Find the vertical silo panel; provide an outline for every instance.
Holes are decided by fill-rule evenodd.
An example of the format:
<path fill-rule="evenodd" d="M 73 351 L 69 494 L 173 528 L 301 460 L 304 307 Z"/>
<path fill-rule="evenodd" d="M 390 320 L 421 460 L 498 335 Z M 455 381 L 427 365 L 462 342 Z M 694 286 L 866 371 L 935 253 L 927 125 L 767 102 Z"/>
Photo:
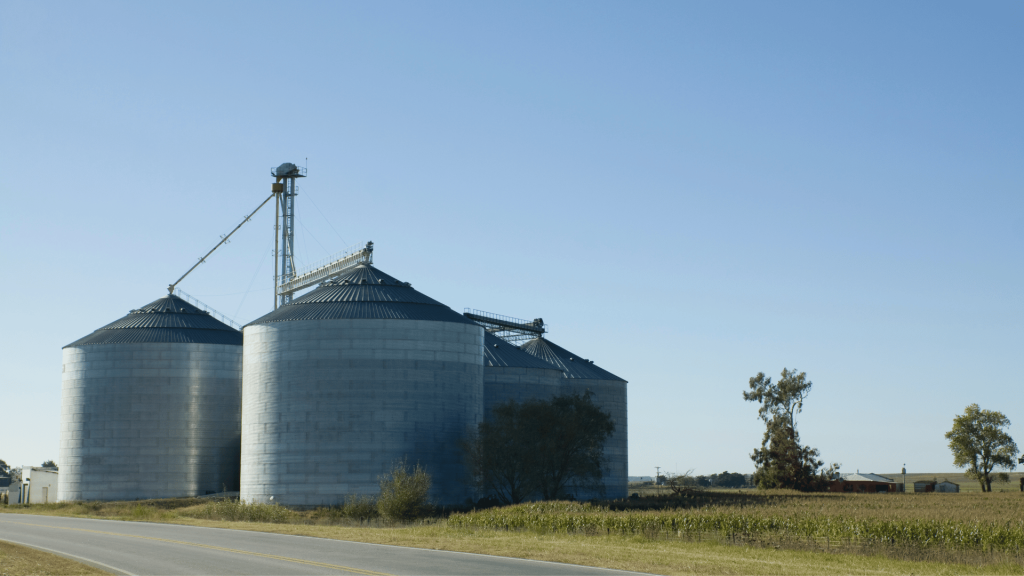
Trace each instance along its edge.
<path fill-rule="evenodd" d="M 62 457 L 80 463 L 75 469 L 62 469 L 60 495 L 63 500 L 105 500 L 191 496 L 237 488 L 239 439 L 241 350 L 239 346 L 202 344 L 147 343 L 93 345 L 64 351 L 88 359 L 93 350 L 135 374 L 149 374 L 148 362 L 175 347 L 177 356 L 184 358 L 177 369 L 190 377 L 143 376 L 108 376 L 105 370 L 94 379 L 88 369 L 63 380 L 62 405 L 74 416 L 62 424 Z M 209 352 L 190 359 L 187 352 Z"/>
<path fill-rule="evenodd" d="M 241 334 L 176 296 L 166 296 L 63 348 L 60 498 L 64 500 L 110 500 L 190 496 L 237 488 L 240 441 L 241 367 Z M 190 343 L 181 343 L 183 325 Z"/>
<path fill-rule="evenodd" d="M 245 499 L 308 506 L 338 503 L 350 494 L 378 494 L 380 476 L 403 458 L 422 465 L 433 477 L 432 498 L 441 503 L 461 502 L 470 495 L 459 444 L 479 423 L 483 412 L 482 329 L 439 303 L 369 265 L 360 265 L 245 327 L 244 333 L 241 497 Z"/>
<path fill-rule="evenodd" d="M 305 506 L 339 503 L 347 494 L 377 494 L 379 476 L 404 457 L 421 464 L 433 475 L 433 497 L 442 502 L 459 502 L 468 496 L 458 445 L 467 432 L 480 421 L 482 408 L 480 355 L 473 362 L 439 361 L 432 359 L 467 332 L 483 331 L 476 326 L 462 325 L 458 331 L 446 330 L 443 322 L 420 327 L 404 320 L 376 321 L 338 319 L 329 321 L 285 322 L 245 327 L 243 408 L 242 497 L 248 500 L 269 501 Z M 252 334 L 254 342 L 288 341 L 288 351 L 322 352 L 320 334 L 330 339 L 337 334 L 357 333 L 375 342 L 373 347 L 364 347 L 359 339 L 332 339 L 337 342 L 353 341 L 354 345 L 340 344 L 336 355 L 315 354 L 316 360 L 283 368 L 286 354 L 248 345 Z M 318 332 L 305 324 L 322 325 Z"/>

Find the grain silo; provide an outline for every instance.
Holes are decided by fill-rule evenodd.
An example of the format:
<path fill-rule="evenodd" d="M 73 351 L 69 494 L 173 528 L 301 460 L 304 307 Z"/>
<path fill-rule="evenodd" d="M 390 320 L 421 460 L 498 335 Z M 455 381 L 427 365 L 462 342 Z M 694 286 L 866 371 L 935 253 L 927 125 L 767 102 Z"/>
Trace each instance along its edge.
<path fill-rule="evenodd" d="M 242 334 L 205 311 L 172 294 L 155 301 L 63 348 L 63 358 L 59 492 L 60 500 L 113 500 L 193 496 L 238 489 L 240 430 Z"/>
<path fill-rule="evenodd" d="M 364 262 L 244 327 L 241 497 L 246 500 L 300 506 L 334 505 L 350 494 L 378 494 L 378 477 L 401 459 L 420 464 L 433 476 L 432 497 L 439 503 L 462 502 L 473 494 L 466 477 L 460 443 L 483 419 L 483 327 Z"/>
<path fill-rule="evenodd" d="M 486 332 L 484 343 L 484 405 L 485 419 L 489 415 L 494 406 L 512 400 L 519 402 L 534 399 L 547 400 L 559 394 L 564 377 L 561 369 L 537 357 L 522 351 L 517 346 Z"/>
<path fill-rule="evenodd" d="M 627 398 L 627 382 L 619 377 L 572 353 L 542 337 L 537 337 L 522 345 L 521 350 L 560 368 L 565 377 L 562 381 L 562 392 L 592 392 L 594 403 L 610 414 L 615 424 L 615 430 L 611 438 L 606 442 L 604 453 L 606 463 L 602 471 L 605 491 L 602 497 L 611 498 L 625 498 L 628 492 Z M 577 499 L 588 499 L 602 495 L 578 489 L 575 494 Z"/>

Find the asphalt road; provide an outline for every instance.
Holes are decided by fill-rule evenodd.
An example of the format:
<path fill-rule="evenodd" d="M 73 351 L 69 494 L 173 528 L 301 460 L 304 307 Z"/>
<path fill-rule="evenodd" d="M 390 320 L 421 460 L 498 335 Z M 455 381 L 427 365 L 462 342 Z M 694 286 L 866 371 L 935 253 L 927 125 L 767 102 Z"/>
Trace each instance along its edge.
<path fill-rule="evenodd" d="M 57 553 L 114 573 L 138 575 L 253 575 L 346 574 L 375 575 L 622 575 L 631 573 L 590 567 L 454 552 L 431 550 L 246 531 L 165 524 L 28 515 L 0 514 L 0 539 Z"/>

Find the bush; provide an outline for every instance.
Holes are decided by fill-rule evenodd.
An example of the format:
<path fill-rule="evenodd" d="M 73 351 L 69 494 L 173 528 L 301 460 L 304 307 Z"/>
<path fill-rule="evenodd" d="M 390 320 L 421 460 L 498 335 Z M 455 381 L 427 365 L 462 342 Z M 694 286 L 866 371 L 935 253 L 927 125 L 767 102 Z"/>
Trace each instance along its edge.
<path fill-rule="evenodd" d="M 189 510 L 183 510 L 181 514 L 189 517 L 218 520 L 271 523 L 279 523 L 286 522 L 291 516 L 290 511 L 280 505 L 230 500 L 209 501 L 197 509 Z"/>
<path fill-rule="evenodd" d="M 369 496 L 360 496 L 350 495 L 346 497 L 343 508 L 343 515 L 347 518 L 360 521 L 372 519 L 378 517 L 378 504 L 374 498 Z"/>
<path fill-rule="evenodd" d="M 389 523 L 405 522 L 412 521 L 425 515 L 430 511 L 427 496 L 431 486 L 431 477 L 418 463 L 411 471 L 406 460 L 394 464 L 391 471 L 380 477 L 380 495 L 376 503 L 377 511 L 384 520 Z"/>

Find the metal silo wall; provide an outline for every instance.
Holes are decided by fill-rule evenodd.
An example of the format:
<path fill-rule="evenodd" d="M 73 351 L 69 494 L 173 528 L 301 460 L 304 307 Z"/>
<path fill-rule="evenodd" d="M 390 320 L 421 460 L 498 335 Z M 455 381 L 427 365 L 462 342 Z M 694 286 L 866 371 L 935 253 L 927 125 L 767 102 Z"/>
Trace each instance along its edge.
<path fill-rule="evenodd" d="M 568 378 L 562 380 L 562 393 L 590 391 L 594 393 L 593 400 L 600 408 L 610 414 L 615 425 L 615 430 L 611 438 L 605 442 L 604 453 L 606 463 L 602 470 L 604 489 L 604 494 L 595 491 L 579 489 L 574 490 L 577 500 L 588 500 L 592 498 L 624 498 L 628 496 L 628 447 L 627 404 L 627 384 L 619 380 L 605 380 Z"/>
<path fill-rule="evenodd" d="M 379 477 L 405 456 L 411 465 L 418 462 L 433 476 L 432 498 L 439 503 L 460 503 L 473 495 L 464 467 L 460 441 L 481 422 L 483 410 L 483 329 L 478 325 L 422 320 L 336 319 L 277 322 L 247 326 L 244 330 L 241 497 L 247 501 L 274 502 L 298 506 L 336 505 L 348 494 L 378 494 Z"/>
<path fill-rule="evenodd" d="M 138 343 L 134 344 L 101 344 L 64 348 L 63 355 L 59 497 L 65 501 L 183 497 L 237 489 L 240 451 L 241 346 L 217 344 Z"/>
<path fill-rule="evenodd" d="M 561 371 L 553 368 L 549 369 L 525 367 L 513 367 L 503 366 L 497 367 L 485 366 L 483 371 L 484 387 L 484 407 L 485 419 L 489 417 L 494 406 L 512 400 L 520 403 L 532 399 L 548 400 L 559 393 L 564 377 Z"/>

